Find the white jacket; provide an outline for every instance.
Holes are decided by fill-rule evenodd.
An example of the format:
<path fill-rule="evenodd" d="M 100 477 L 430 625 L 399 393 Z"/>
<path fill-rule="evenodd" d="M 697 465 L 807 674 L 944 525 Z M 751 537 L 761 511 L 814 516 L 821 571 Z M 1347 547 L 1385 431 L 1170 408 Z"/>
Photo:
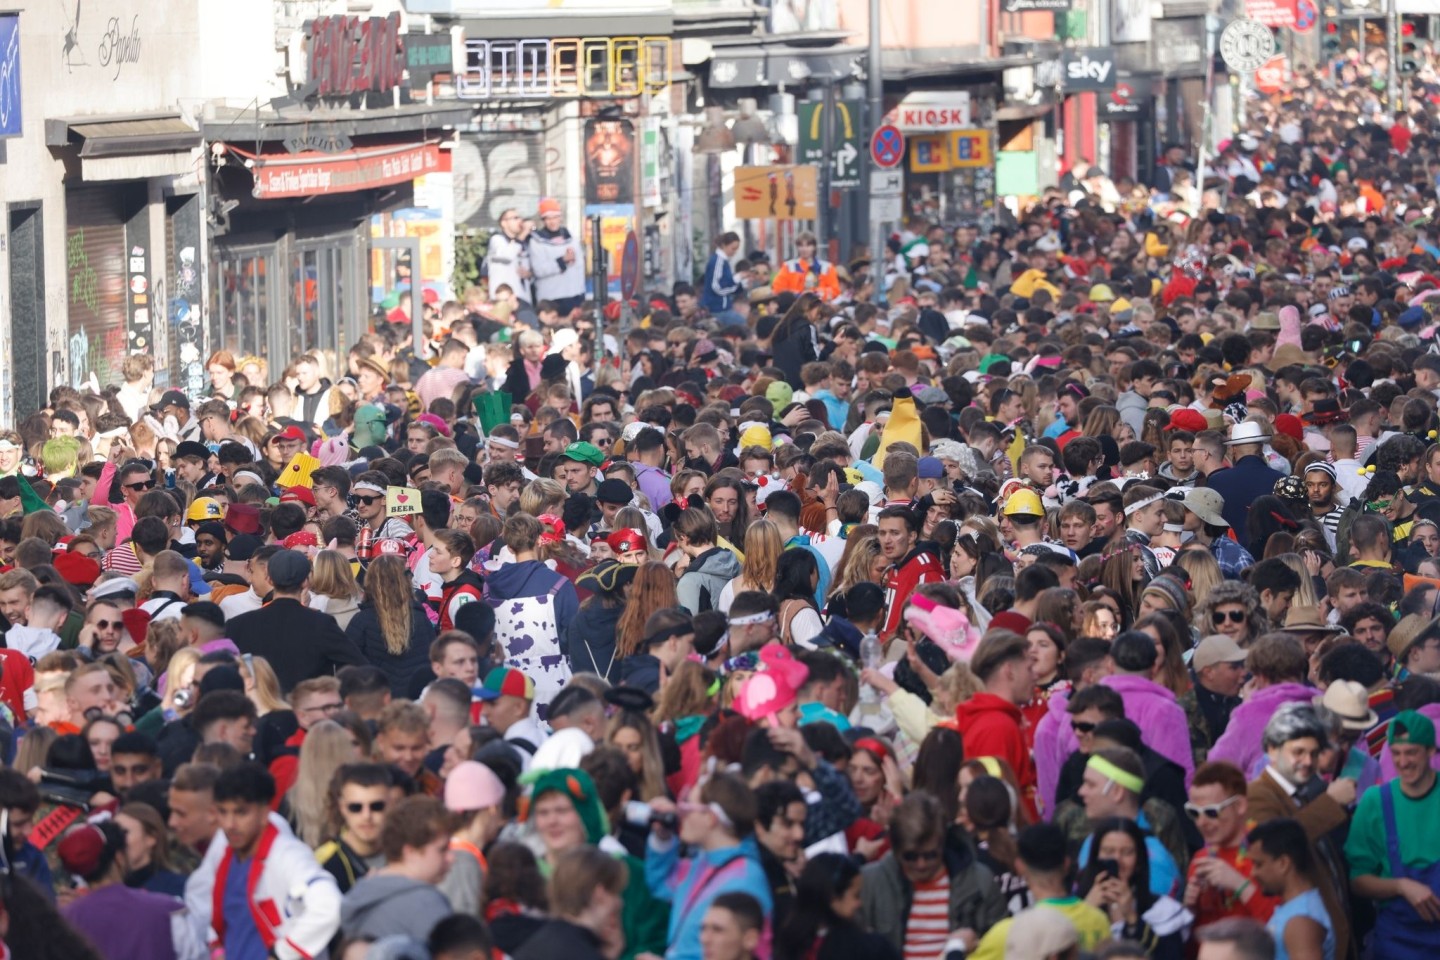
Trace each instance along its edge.
<path fill-rule="evenodd" d="M 493 298 L 498 287 L 502 284 L 508 285 L 520 300 L 528 304 L 532 301 L 529 280 L 521 276 L 520 267 L 530 268 L 528 249 L 525 242 L 509 237 L 502 231 L 497 231 L 490 239 L 487 249 L 486 262 L 488 289 Z"/>
<path fill-rule="evenodd" d="M 563 228 L 557 235 L 548 235 L 542 230 L 532 231 L 528 239 L 528 259 L 534 277 L 536 302 L 543 300 L 557 301 L 583 296 L 585 292 L 585 259 L 579 240 Z M 567 250 L 574 252 L 574 262 L 566 263 L 564 259 Z"/>
<path fill-rule="evenodd" d="M 340 927 L 342 897 L 334 879 L 317 861 L 314 851 L 294 836 L 282 819 L 272 812 L 250 865 L 251 917 L 268 949 L 280 960 L 306 960 L 322 954 Z M 222 833 L 218 833 L 199 869 L 187 884 L 186 901 L 193 902 L 191 886 L 199 874 L 208 871 L 208 878 L 198 881 L 201 888 L 208 881 L 210 889 L 208 942 L 214 947 L 223 946 L 224 924 L 222 909 L 226 876 L 233 865 L 233 855 Z"/>

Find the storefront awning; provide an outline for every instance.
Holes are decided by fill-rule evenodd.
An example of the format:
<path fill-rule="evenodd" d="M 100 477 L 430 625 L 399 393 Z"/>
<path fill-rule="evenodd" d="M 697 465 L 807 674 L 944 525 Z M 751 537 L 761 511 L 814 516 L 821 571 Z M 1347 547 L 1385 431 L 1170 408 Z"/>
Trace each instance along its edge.
<path fill-rule="evenodd" d="M 442 168 L 442 157 L 438 142 L 354 149 L 330 153 L 317 152 L 251 154 L 232 145 L 228 149 L 243 158 L 253 178 L 252 196 L 260 200 L 320 196 L 359 191 L 413 180 L 428 173 L 438 173 Z"/>
<path fill-rule="evenodd" d="M 78 146 L 81 159 L 182 153 L 201 145 L 201 133 L 178 114 L 151 114 L 113 117 L 99 116 L 45 119 L 46 144 L 51 147 Z"/>
<path fill-rule="evenodd" d="M 391 108 L 361 111 L 335 108 L 289 107 L 280 112 L 268 107 L 258 111 L 222 108 L 204 119 L 203 130 L 206 139 L 240 143 L 248 141 L 277 142 L 299 133 L 312 142 L 370 136 L 391 136 L 410 133 L 436 134 L 471 123 L 474 111 L 469 105 L 409 104 Z"/>

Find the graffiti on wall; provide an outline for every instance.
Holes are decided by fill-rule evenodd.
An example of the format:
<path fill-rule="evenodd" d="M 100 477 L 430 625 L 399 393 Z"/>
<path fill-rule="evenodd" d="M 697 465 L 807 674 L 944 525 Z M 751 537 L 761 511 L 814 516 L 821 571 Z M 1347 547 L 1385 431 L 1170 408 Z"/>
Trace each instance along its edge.
<path fill-rule="evenodd" d="M 503 210 L 513 207 L 532 217 L 543 193 L 542 173 L 544 161 L 544 150 L 539 136 L 517 135 L 480 141 L 462 139 L 453 150 L 453 168 L 456 225 L 495 229 Z"/>
<path fill-rule="evenodd" d="M 192 396 L 198 396 L 204 393 L 205 377 L 201 316 L 199 305 L 199 275 L 195 260 L 196 252 L 194 246 L 184 246 L 177 252 L 172 292 L 168 304 L 168 318 L 174 342 L 178 348 L 179 376 L 178 386 Z"/>
<path fill-rule="evenodd" d="M 124 64 L 138 64 L 141 54 L 141 39 L 137 14 L 133 17 L 127 33 L 122 27 L 120 17 L 110 17 L 99 45 L 99 62 L 102 67 L 110 68 L 113 64 L 114 71 L 110 79 L 117 80 Z"/>
<path fill-rule="evenodd" d="M 71 302 L 85 305 L 92 313 L 97 309 L 99 298 L 99 285 L 97 272 L 90 266 L 84 243 L 84 229 L 77 229 L 69 237 L 67 243 L 67 270 L 69 281 Z"/>

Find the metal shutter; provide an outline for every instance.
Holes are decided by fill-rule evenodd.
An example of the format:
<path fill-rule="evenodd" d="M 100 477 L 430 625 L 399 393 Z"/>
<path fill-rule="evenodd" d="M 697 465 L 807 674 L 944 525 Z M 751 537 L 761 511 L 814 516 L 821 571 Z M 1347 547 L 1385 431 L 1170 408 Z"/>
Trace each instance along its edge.
<path fill-rule="evenodd" d="M 119 368 L 128 351 L 126 322 L 129 300 L 125 223 L 145 202 L 145 184 L 112 184 L 70 187 L 66 192 L 66 245 L 65 280 L 68 303 L 68 363 L 70 384 L 78 388 L 94 373 L 101 388 L 124 383 Z"/>

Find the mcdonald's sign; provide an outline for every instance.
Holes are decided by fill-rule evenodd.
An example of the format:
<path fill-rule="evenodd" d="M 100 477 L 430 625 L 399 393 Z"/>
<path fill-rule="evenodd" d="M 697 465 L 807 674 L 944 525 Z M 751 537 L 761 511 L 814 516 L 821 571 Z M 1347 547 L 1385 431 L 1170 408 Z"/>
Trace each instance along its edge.
<path fill-rule="evenodd" d="M 799 136 L 798 160 L 802 163 L 820 166 L 828 162 L 831 166 L 830 185 L 835 188 L 858 187 L 860 182 L 862 152 L 860 139 L 863 132 L 863 102 L 858 100 L 838 100 L 834 103 L 833 138 L 828 158 L 825 148 L 826 104 L 822 101 L 805 101 L 798 104 Z"/>

